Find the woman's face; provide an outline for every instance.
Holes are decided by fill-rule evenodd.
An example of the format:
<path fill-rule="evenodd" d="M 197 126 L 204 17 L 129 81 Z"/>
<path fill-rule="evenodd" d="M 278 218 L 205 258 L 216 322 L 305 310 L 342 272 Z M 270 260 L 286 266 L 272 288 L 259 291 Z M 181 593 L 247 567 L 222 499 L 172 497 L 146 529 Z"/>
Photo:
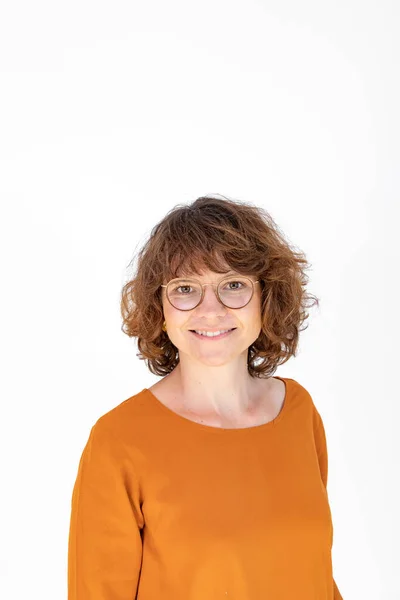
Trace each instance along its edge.
<path fill-rule="evenodd" d="M 164 315 L 168 335 L 173 344 L 178 348 L 180 355 L 184 353 L 204 363 L 214 366 L 224 364 L 236 358 L 243 353 L 247 356 L 248 347 L 258 338 L 261 330 L 261 296 L 260 283 L 255 283 L 253 296 L 247 305 L 238 309 L 227 308 L 219 301 L 216 295 L 216 285 L 228 275 L 206 270 L 200 275 L 191 276 L 202 283 L 214 283 L 215 287 L 208 285 L 204 287 L 204 296 L 202 302 L 192 310 L 182 311 L 171 305 L 166 296 L 166 288 L 162 288 L 162 298 Z M 234 330 L 220 338 L 210 338 L 193 333 L 192 330 L 224 330 L 234 328 Z M 240 275 L 230 270 L 229 275 Z M 248 276 L 252 281 L 256 281 L 255 276 Z"/>

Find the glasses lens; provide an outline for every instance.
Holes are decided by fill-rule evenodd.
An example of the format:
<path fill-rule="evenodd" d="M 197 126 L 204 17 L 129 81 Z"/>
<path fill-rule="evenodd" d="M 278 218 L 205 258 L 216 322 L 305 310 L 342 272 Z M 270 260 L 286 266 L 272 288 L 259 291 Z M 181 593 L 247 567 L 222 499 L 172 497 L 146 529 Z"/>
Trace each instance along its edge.
<path fill-rule="evenodd" d="M 239 308 L 244 306 L 250 301 L 253 291 L 253 285 L 251 279 L 244 277 L 229 277 L 220 282 L 218 288 L 221 300 L 228 308 Z M 197 306 L 201 299 L 202 289 L 198 282 L 189 279 L 185 280 L 181 280 L 175 279 L 168 284 L 167 291 L 168 298 L 173 306 L 181 310 L 190 310 Z"/>
<path fill-rule="evenodd" d="M 230 277 L 220 282 L 219 287 L 219 294 L 222 301 L 227 307 L 234 308 L 239 308 L 245 306 L 251 299 L 253 291 L 253 284 L 251 280 L 245 277 Z"/>
<path fill-rule="evenodd" d="M 185 280 L 173 280 L 168 284 L 167 291 L 168 298 L 173 306 L 181 310 L 189 310 L 195 307 L 200 301 L 202 291 L 201 287 L 198 283 L 191 280 Z"/>

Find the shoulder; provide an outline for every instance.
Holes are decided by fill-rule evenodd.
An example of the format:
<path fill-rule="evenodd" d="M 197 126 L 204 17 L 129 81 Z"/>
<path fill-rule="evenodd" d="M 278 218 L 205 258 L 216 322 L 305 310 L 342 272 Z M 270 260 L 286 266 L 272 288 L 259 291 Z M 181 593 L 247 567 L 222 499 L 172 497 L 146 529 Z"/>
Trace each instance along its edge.
<path fill-rule="evenodd" d="M 287 385 L 287 396 L 292 408 L 298 408 L 312 416 L 313 420 L 318 420 L 320 416 L 312 395 L 307 387 L 295 379 L 287 377 L 283 377 Z"/>
<path fill-rule="evenodd" d="M 148 403 L 146 401 L 146 393 L 145 388 L 119 403 L 106 412 L 100 415 L 94 423 L 91 430 L 92 434 L 96 434 L 97 438 L 111 438 L 127 443 L 132 440 L 137 438 L 138 434 L 146 429 L 146 425 L 149 421 L 146 414 L 146 408 Z"/>
<path fill-rule="evenodd" d="M 312 397 L 307 388 L 297 380 L 287 377 L 281 377 L 286 381 L 288 388 L 288 392 L 290 388 L 292 396 L 296 396 L 301 398 L 305 402 L 313 403 Z"/>

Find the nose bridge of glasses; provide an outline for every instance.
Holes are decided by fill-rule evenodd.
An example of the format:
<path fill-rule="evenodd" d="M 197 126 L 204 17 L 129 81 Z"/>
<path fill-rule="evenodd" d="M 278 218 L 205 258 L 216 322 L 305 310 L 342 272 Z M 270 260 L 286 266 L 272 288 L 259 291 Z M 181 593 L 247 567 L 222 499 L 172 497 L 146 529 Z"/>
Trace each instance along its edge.
<path fill-rule="evenodd" d="M 208 294 L 211 301 L 211 302 L 215 302 L 216 300 L 219 304 L 220 303 L 217 290 L 219 285 L 221 282 L 204 282 L 201 284 L 202 290 L 202 297 L 203 295 L 202 304 L 205 300 L 207 303 Z M 210 289 L 211 288 L 207 294 L 207 285 Z"/>
<path fill-rule="evenodd" d="M 217 289 L 217 288 L 221 282 L 205 282 L 201 284 L 203 287 L 207 286 L 211 286 L 215 289 Z"/>

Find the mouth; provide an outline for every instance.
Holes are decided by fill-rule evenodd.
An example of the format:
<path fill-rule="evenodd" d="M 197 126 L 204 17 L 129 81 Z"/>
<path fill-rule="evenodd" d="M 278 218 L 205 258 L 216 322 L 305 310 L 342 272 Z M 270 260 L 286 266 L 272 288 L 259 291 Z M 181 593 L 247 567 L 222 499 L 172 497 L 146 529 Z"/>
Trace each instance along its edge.
<path fill-rule="evenodd" d="M 189 330 L 193 335 L 200 339 L 204 340 L 215 341 L 230 336 L 236 329 L 237 328 L 232 328 L 223 333 L 221 333 L 217 335 L 207 335 L 198 333 L 194 330 Z"/>

